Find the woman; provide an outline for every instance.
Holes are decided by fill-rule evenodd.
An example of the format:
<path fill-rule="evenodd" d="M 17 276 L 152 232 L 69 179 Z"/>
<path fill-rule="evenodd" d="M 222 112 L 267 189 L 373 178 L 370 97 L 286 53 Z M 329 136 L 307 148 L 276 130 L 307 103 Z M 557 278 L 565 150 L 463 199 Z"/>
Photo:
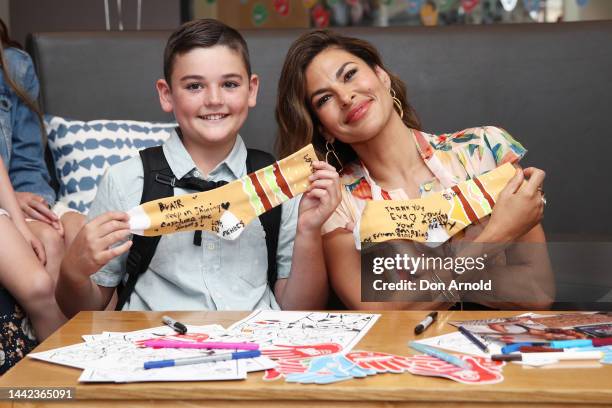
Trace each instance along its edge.
<path fill-rule="evenodd" d="M 38 96 L 39 86 L 32 62 L 28 54 L 21 50 L 19 44 L 9 38 L 5 24 L 0 20 L 0 89 L 0 156 L 5 164 L 20 207 L 28 221 L 27 225 L 34 235 L 41 240 L 44 248 L 41 259 L 52 278 L 56 281 L 65 247 L 73 238 L 84 223 L 85 219 L 82 215 L 75 212 L 66 213 L 61 219 L 50 208 L 55 202 L 55 193 L 49 184 L 49 176 L 44 159 L 45 131 L 41 113 L 36 103 Z"/>
<path fill-rule="evenodd" d="M 502 129 L 491 127 L 476 128 L 448 135 L 435 136 L 420 131 L 420 124 L 415 112 L 407 101 L 405 84 L 386 69 L 376 49 L 367 42 L 323 30 L 303 34 L 290 48 L 281 73 L 276 115 L 279 128 L 278 150 L 281 157 L 311 142 L 339 170 L 343 187 L 341 204 L 323 227 L 323 243 L 327 266 L 333 288 L 348 308 L 415 308 L 450 307 L 449 302 L 458 298 L 456 293 L 445 293 L 444 301 L 432 297 L 430 302 L 371 303 L 361 301 L 360 274 L 360 254 L 355 245 L 352 230 L 368 200 L 405 199 L 423 197 L 493 169 L 506 162 L 516 163 L 526 151 Z M 545 201 L 541 189 L 545 172 L 535 168 L 517 169 L 516 174 L 501 193 L 490 219 L 468 228 L 450 241 L 456 243 L 470 241 L 472 246 L 451 246 L 453 256 L 496 255 L 488 263 L 487 271 L 500 290 L 494 295 L 477 298 L 479 303 L 499 307 L 547 307 L 552 299 L 553 282 L 545 246 L 545 237 L 540 222 Z M 529 246 L 507 247 L 512 242 L 533 243 Z M 469 135 L 471 148 L 461 142 Z M 501 304 L 498 299 L 515 300 Z M 517 276 L 527 277 L 531 279 L 517 280 Z M 529 294 L 519 299 L 519 293 Z"/>
<path fill-rule="evenodd" d="M 2 160 L 0 158 L 0 232 L 0 304 L 0 375 L 13 365 L 36 345 L 36 339 L 43 340 L 59 327 L 66 320 L 55 300 L 54 292 L 55 284 L 40 262 L 44 256 L 44 251 L 41 243 L 32 233 L 28 227 L 18 203 Z M 34 334 L 30 327 L 30 321 L 35 330 Z"/>

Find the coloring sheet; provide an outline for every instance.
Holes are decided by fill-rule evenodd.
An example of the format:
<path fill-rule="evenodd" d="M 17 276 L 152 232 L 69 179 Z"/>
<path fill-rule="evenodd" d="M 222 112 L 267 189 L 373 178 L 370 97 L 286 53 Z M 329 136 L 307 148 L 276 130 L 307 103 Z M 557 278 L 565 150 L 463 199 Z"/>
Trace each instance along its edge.
<path fill-rule="evenodd" d="M 468 354 L 483 357 L 488 357 L 493 354 L 501 354 L 501 345 L 494 342 L 485 340 L 481 337 L 479 338 L 489 349 L 490 353 L 488 354 L 484 352 L 471 342 L 462 334 L 459 331 L 438 336 L 415 340 L 416 343 L 422 344 L 446 350 Z"/>
<path fill-rule="evenodd" d="M 163 348 L 157 349 L 139 346 L 140 342 L 151 339 L 170 339 L 179 341 L 204 341 L 225 331 L 221 325 L 211 325 L 207 326 L 188 326 L 188 334 L 178 335 L 172 328 L 165 326 L 125 333 L 107 333 L 87 336 L 91 341 L 37 353 L 30 353 L 29 357 L 40 360 L 86 370 L 81 377 L 82 381 L 124 382 L 141 381 L 185 381 L 242 379 L 246 378 L 247 364 L 245 360 L 228 361 L 150 370 L 144 370 L 143 366 L 146 361 L 163 360 L 208 355 L 210 351 L 199 349 L 177 349 Z M 269 360 L 265 359 L 253 364 L 252 369 L 263 370 L 270 366 Z M 232 350 L 216 351 L 226 353 Z"/>
<path fill-rule="evenodd" d="M 347 352 L 351 350 L 376 322 L 380 315 L 376 314 L 348 313 L 320 312 L 296 312 L 267 310 L 265 311 L 255 311 L 244 319 L 230 326 L 228 331 L 243 341 L 250 341 L 258 343 L 263 353 L 269 355 L 265 350 L 284 349 L 288 347 L 311 345 L 332 344 L 339 346 L 337 351 Z"/>
<path fill-rule="evenodd" d="M 105 368 L 101 369 L 89 368 L 85 369 L 79 378 L 79 382 L 139 382 L 162 381 L 197 381 L 230 380 L 246 379 L 247 374 L 246 365 L 243 359 L 217 362 L 187 365 L 176 367 L 169 367 L 146 370 L 141 366 L 137 367 L 130 366 L 119 369 L 113 369 Z"/>

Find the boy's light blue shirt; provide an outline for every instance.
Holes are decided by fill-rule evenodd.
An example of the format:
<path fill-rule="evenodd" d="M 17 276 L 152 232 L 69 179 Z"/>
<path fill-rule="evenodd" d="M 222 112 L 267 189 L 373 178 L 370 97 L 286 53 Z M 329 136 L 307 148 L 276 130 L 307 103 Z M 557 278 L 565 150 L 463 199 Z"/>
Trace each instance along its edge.
<path fill-rule="evenodd" d="M 162 236 L 148 270 L 139 278 L 132 295 L 122 310 L 246 310 L 279 308 L 274 296 L 267 283 L 267 253 L 264 230 L 257 217 L 245 229 L 239 238 L 233 241 L 223 240 L 214 234 L 204 231 L 202 235 L 202 246 L 194 246 L 193 241 L 194 232 L 181 232 Z M 100 183 L 97 194 L 88 215 L 89 220 L 107 211 L 126 211 L 140 203 L 143 186 L 143 172 L 141 158 L 137 157 L 111 167 Z M 278 279 L 289 278 L 298 210 L 298 198 L 283 203 L 277 255 Z M 246 160 L 247 150 L 240 136 L 238 136 L 232 151 L 208 176 L 209 181 L 232 181 L 246 175 Z M 202 177 L 175 131 L 163 146 L 165 156 L 175 176 L 179 179 L 188 174 L 195 177 Z M 116 287 L 125 274 L 127 254 L 114 259 L 91 277 L 99 286 Z M 189 192 L 175 187 L 175 195 L 185 194 Z"/>

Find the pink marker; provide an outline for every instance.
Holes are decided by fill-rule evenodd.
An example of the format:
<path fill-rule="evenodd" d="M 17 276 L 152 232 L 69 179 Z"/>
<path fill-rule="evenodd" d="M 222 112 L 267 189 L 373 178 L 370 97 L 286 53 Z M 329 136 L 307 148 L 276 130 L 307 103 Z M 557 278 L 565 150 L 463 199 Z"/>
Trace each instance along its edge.
<path fill-rule="evenodd" d="M 201 349 L 228 349 L 251 350 L 259 350 L 259 345 L 255 343 L 249 343 L 243 342 L 239 343 L 223 342 L 192 342 L 168 340 L 153 340 L 145 340 L 142 344 L 147 347 L 158 348 L 178 348 Z"/>

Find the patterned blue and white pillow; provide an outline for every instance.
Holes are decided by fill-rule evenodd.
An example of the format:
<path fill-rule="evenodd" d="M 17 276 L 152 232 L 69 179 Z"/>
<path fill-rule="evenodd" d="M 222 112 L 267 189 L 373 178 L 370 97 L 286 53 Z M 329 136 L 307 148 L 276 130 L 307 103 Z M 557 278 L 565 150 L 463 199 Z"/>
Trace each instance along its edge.
<path fill-rule="evenodd" d="M 54 160 L 56 173 L 59 184 L 58 201 L 79 212 L 86 213 L 95 197 L 98 185 L 106 169 L 117 163 L 137 155 L 139 150 L 163 143 L 177 124 L 171 123 L 157 123 L 122 120 L 96 120 L 87 122 L 65 119 L 60 117 L 47 115 L 45 119 L 48 135 L 48 143 Z"/>

